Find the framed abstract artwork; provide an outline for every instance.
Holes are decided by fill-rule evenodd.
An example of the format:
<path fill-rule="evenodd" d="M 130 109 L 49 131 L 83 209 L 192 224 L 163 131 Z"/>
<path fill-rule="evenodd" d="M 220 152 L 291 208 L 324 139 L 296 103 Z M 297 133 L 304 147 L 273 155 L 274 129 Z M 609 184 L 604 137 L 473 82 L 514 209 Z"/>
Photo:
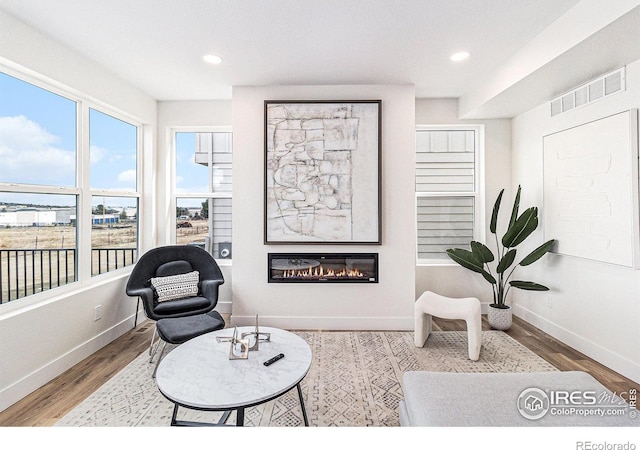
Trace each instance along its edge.
<path fill-rule="evenodd" d="M 264 244 L 381 244 L 381 100 L 331 101 L 284 101 L 266 100 L 264 106 L 265 128 L 265 201 Z"/>

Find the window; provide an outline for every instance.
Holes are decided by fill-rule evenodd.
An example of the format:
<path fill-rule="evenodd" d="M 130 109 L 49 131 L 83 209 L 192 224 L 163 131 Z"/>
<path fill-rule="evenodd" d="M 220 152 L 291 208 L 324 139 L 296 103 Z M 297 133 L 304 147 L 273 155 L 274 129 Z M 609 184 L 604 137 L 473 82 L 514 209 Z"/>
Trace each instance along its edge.
<path fill-rule="evenodd" d="M 9 74 L 10 69 L 2 69 L 0 79 L 0 305 L 76 282 L 92 272 L 96 274 L 122 267 L 133 262 L 137 248 L 137 170 L 138 126 L 124 122 L 90 107 L 90 102 L 36 80 L 24 81 L 27 77 L 17 73 Z M 133 258 L 129 255 L 115 264 L 113 250 L 108 257 L 109 263 L 103 263 L 105 255 L 99 256 L 100 263 L 89 264 L 91 248 L 79 243 L 92 241 L 93 251 L 125 247 L 133 250 Z M 103 218 L 110 214 L 117 215 L 117 221 L 104 232 L 92 219 L 95 211 L 100 211 Z M 108 205 L 101 211 L 97 204 Z M 83 171 L 83 167 L 91 168 L 88 174 Z M 90 136 L 85 144 L 82 136 Z"/>
<path fill-rule="evenodd" d="M 231 189 L 232 183 L 232 133 L 227 130 L 209 132 L 176 132 L 175 137 L 175 185 L 176 229 L 175 240 L 177 244 L 197 245 L 210 251 L 216 259 L 231 259 L 232 255 L 231 227 L 232 207 Z"/>
<path fill-rule="evenodd" d="M 136 259 L 138 241 L 137 232 L 138 227 L 137 220 L 138 201 L 136 192 L 137 188 L 137 165 L 138 131 L 136 126 L 99 111 L 89 108 L 90 160 L 90 183 L 92 195 L 91 244 L 91 274 L 96 275 L 134 264 Z"/>
<path fill-rule="evenodd" d="M 137 218 L 138 202 L 137 198 L 96 196 L 92 197 L 91 250 L 91 275 L 97 275 L 134 264 L 136 260 L 138 243 Z"/>
<path fill-rule="evenodd" d="M 446 249 L 454 247 L 468 248 L 469 241 L 479 238 L 482 207 L 480 203 L 480 151 L 483 131 L 481 125 L 471 127 L 419 127 L 416 132 L 416 176 L 417 254 L 418 262 L 427 263 L 451 262 L 446 253 Z"/>
<path fill-rule="evenodd" d="M 136 165 L 137 157 L 137 126 L 90 108 L 89 110 L 90 156 L 91 169 L 90 178 L 90 185 L 93 190 L 99 189 L 132 192 L 136 192 L 137 169 Z"/>
<path fill-rule="evenodd" d="M 0 236 L 0 304 L 4 303 L 76 281 L 77 277 L 76 265 L 77 257 L 76 216 L 79 192 L 76 188 L 77 134 L 77 105 L 75 101 L 0 72 Z"/>
<path fill-rule="evenodd" d="M 4 303 L 74 282 L 77 278 L 76 264 L 77 258 L 76 195 L 64 195 L 44 193 L 0 192 L 0 304 Z"/>
<path fill-rule="evenodd" d="M 0 72 L 0 153 L 2 160 L 0 167 L 0 182 L 24 185 L 39 185 L 53 187 L 76 187 L 77 131 L 77 105 L 75 101 Z"/>

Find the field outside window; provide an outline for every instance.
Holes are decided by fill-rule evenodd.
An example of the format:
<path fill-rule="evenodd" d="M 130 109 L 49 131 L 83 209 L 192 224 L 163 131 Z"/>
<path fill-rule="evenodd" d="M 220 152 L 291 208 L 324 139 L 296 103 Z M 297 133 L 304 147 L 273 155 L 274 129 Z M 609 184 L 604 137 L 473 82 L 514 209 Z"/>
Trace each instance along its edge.
<path fill-rule="evenodd" d="M 137 199 L 125 197 L 107 197 L 93 196 L 92 201 L 92 215 L 91 238 L 92 247 L 91 258 L 91 275 L 97 275 L 134 264 L 137 256 L 138 231 L 137 216 Z"/>
<path fill-rule="evenodd" d="M 0 303 L 4 303 L 74 282 L 77 278 L 77 258 L 76 195 L 64 195 L 16 193 L 0 192 Z"/>

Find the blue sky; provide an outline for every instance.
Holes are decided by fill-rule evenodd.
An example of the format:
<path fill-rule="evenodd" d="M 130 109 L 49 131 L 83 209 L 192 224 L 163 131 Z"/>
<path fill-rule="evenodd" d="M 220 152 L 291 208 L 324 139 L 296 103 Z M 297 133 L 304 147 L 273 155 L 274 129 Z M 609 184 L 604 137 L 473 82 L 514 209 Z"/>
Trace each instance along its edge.
<path fill-rule="evenodd" d="M 0 72 L 0 182 L 63 186 L 75 186 L 76 144 L 76 102 L 24 82 Z M 91 188 L 126 191 L 135 190 L 136 156 L 136 127 L 96 110 L 90 110 L 90 151 L 91 167 L 90 180 Z"/>
<path fill-rule="evenodd" d="M 75 101 L 25 82 L 0 72 L 0 182 L 72 187 L 76 185 L 76 111 L 79 107 Z M 90 109 L 89 118 L 90 158 L 90 185 L 92 189 L 128 191 L 136 190 L 136 127 L 95 109 Z M 209 192 L 208 168 L 193 161 L 197 134 L 190 132 L 179 132 L 176 137 L 176 193 Z M 0 193 L 0 201 L 71 206 L 75 200 L 74 196 L 45 196 L 38 194 L 14 194 Z M 107 197 L 104 201 L 110 206 L 134 206 L 131 201 Z M 180 205 L 200 206 L 202 199 L 191 200 L 183 199 Z M 103 195 L 93 198 L 93 206 L 103 202 Z"/>
<path fill-rule="evenodd" d="M 178 132 L 176 135 L 176 189 L 177 194 L 188 192 L 208 192 L 209 188 L 208 173 L 208 167 L 200 165 L 195 163 L 195 156 L 196 134 L 192 132 Z"/>

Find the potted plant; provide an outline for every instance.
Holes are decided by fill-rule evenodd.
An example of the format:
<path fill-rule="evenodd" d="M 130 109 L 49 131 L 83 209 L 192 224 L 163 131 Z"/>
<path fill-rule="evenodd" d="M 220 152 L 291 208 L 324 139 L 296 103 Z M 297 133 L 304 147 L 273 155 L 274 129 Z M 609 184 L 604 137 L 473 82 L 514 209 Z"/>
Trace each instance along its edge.
<path fill-rule="evenodd" d="M 489 264 L 497 259 L 492 252 L 485 244 L 472 240 L 470 244 L 471 251 L 459 248 L 449 249 L 445 251 L 453 261 L 468 269 L 481 274 L 492 286 L 493 292 L 493 303 L 489 304 L 488 319 L 491 328 L 503 330 L 510 328 L 512 320 L 511 309 L 506 303 L 508 293 L 511 287 L 519 289 L 534 291 L 546 291 L 550 289 L 543 285 L 529 281 L 510 280 L 517 266 L 527 266 L 533 263 L 549 252 L 555 243 L 555 239 L 551 239 L 534 250 L 515 264 L 517 252 L 516 247 L 520 244 L 535 231 L 538 225 L 538 207 L 530 207 L 518 216 L 521 190 L 519 185 L 514 202 L 508 227 L 500 241 L 496 231 L 499 210 L 504 188 L 499 194 L 494 205 L 490 225 L 490 232 L 495 236 L 498 259 L 494 274 Z"/>

